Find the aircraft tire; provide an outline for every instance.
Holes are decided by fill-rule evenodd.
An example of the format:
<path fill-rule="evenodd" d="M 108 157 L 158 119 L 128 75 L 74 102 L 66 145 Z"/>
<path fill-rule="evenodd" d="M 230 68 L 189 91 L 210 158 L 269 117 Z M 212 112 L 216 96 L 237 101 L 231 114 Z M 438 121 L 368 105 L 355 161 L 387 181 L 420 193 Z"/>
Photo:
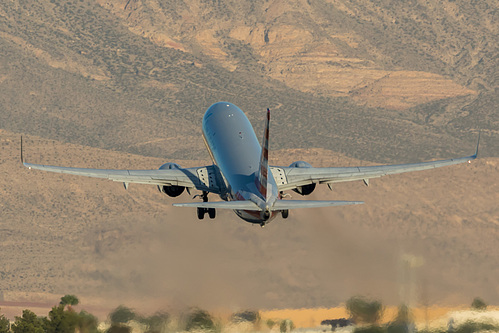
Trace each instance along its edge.
<path fill-rule="evenodd" d="M 209 208 L 208 210 L 208 214 L 210 219 L 214 219 L 216 216 L 216 212 L 215 208 Z"/>
<path fill-rule="evenodd" d="M 205 208 L 199 208 L 198 206 L 197 211 L 197 215 L 199 220 L 205 219 L 204 218 L 204 216 L 206 212 Z"/>
<path fill-rule="evenodd" d="M 287 210 L 284 210 L 281 212 L 282 216 L 283 219 L 287 219 L 289 215 L 289 210 L 285 209 Z"/>

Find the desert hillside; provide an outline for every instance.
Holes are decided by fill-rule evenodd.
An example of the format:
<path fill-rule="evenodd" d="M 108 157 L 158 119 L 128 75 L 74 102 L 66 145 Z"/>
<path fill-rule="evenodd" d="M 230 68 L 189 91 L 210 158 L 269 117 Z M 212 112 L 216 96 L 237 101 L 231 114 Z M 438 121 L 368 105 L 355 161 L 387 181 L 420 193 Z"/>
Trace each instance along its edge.
<path fill-rule="evenodd" d="M 366 201 L 362 206 L 292 211 L 289 220 L 277 219 L 264 229 L 241 222 L 231 211 L 219 212 L 217 220 L 198 221 L 194 210 L 170 207 L 172 202 L 188 202 L 192 200 L 188 194 L 172 200 L 152 186 L 132 184 L 127 192 L 120 183 L 71 176 L 50 174 L 23 168 L 19 162 L 19 135 L 1 131 L 2 151 L 2 197 L 1 240 L 2 263 L 0 289 L 6 293 L 31 292 L 54 294 L 76 293 L 81 297 L 105 299 L 107 304 L 116 305 L 122 302 L 175 306 L 197 305 L 210 308 L 267 308 L 333 306 L 358 293 L 375 296 L 392 305 L 399 302 L 401 259 L 410 256 L 421 257 L 422 265 L 415 270 L 419 301 L 452 304 L 467 304 L 472 297 L 482 295 L 492 302 L 499 301 L 495 283 L 499 274 L 499 258 L 495 246 L 499 234 L 498 183 L 499 161 L 495 158 L 478 159 L 473 163 L 418 173 L 386 177 L 372 181 L 368 188 L 359 182 L 337 184 L 331 193 L 325 185 L 311 195 L 311 199 L 337 199 Z M 62 143 L 30 136 L 25 139 L 27 158 L 32 162 L 105 168 L 157 168 L 164 160 Z M 303 158 L 315 165 L 368 165 L 365 161 L 352 160 L 331 151 L 298 149 L 272 152 L 272 164 L 287 164 Z M 207 160 L 178 162 L 183 166 L 205 164 Z"/>
<path fill-rule="evenodd" d="M 269 107 L 274 110 L 273 144 L 275 149 L 322 148 L 339 152 L 358 159 L 380 162 L 415 161 L 432 158 L 427 149 L 431 144 L 441 156 L 464 153 L 478 130 L 482 130 L 484 147 L 497 139 L 497 34 L 496 5 L 492 0 L 470 4 L 466 1 L 429 1 L 424 4 L 380 3 L 341 1 L 201 1 L 114 0 L 110 1 L 39 1 L 35 3 L 17 0 L 0 3 L 0 45 L 1 53 L 0 82 L 1 128 L 62 141 L 150 156 L 176 158 L 197 158 L 205 150 L 198 138 L 201 115 L 211 103 L 222 100 L 231 101 L 243 109 L 259 130 L 262 125 L 262 111 Z M 497 145 L 491 144 L 486 154 L 498 156 Z M 393 154 L 395 144 L 399 153 Z"/>
<path fill-rule="evenodd" d="M 0 297 L 9 302 L 24 297 L 57 300 L 61 294 L 72 293 L 110 305 L 122 303 L 161 306 L 189 306 L 247 308 L 331 307 L 358 293 L 379 297 L 387 304 L 397 304 L 405 282 L 401 268 L 408 257 L 419 263 L 414 270 L 418 302 L 464 304 L 477 295 L 499 303 L 498 204 L 499 123 L 498 64 L 498 7 L 496 1 L 436 0 L 421 1 L 283 0 L 262 1 L 152 0 L 14 0 L 0 2 L 0 254 Z M 27 158 L 33 162 L 74 166 L 112 168 L 157 168 L 168 160 L 187 166 L 211 163 L 201 138 L 201 121 L 204 111 L 214 102 L 227 100 L 244 109 L 260 138 L 266 107 L 272 108 L 271 139 L 271 163 L 286 165 L 301 159 L 318 166 L 369 165 L 379 163 L 404 163 L 472 155 L 481 131 L 481 158 L 471 164 L 374 180 L 367 189 L 360 181 L 317 189 L 310 199 L 365 200 L 364 206 L 294 211 L 287 221 L 278 220 L 263 229 L 240 222 L 232 212 L 220 212 L 216 221 L 198 221 L 193 210 L 171 207 L 171 203 L 193 200 L 187 193 L 174 200 L 158 192 L 156 187 L 133 185 L 126 192 L 122 184 L 26 170 L 19 162 L 19 137 L 25 136 Z"/>

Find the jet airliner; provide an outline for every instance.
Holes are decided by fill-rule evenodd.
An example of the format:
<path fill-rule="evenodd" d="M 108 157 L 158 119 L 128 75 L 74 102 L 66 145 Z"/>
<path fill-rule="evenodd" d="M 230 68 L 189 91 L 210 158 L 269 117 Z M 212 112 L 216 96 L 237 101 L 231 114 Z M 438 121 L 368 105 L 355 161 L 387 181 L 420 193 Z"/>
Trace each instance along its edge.
<path fill-rule="evenodd" d="M 263 226 L 279 215 L 286 219 L 291 209 L 363 204 L 359 201 L 332 201 L 290 200 L 284 199 L 283 191 L 292 190 L 304 196 L 312 193 L 318 184 L 326 184 L 330 187 L 332 183 L 361 180 L 368 186 L 370 179 L 388 175 L 429 169 L 468 162 L 477 158 L 479 141 L 474 155 L 452 159 L 409 164 L 349 167 L 333 167 L 315 168 L 305 161 L 294 162 L 288 167 L 270 166 L 268 162 L 270 110 L 267 109 L 264 134 L 261 146 L 250 123 L 241 109 L 228 102 L 219 102 L 210 106 L 204 114 L 202 125 L 203 138 L 213 163 L 212 165 L 184 169 L 175 163 L 165 163 L 157 170 L 125 170 L 80 168 L 44 165 L 24 162 L 21 137 L 21 160 L 24 166 L 31 169 L 91 177 L 103 178 L 123 183 L 126 190 L 130 183 L 150 184 L 157 185 L 159 191 L 171 197 L 176 197 L 182 194 L 186 188 L 189 193 L 193 189 L 201 191 L 200 197 L 202 201 L 172 204 L 173 206 L 197 208 L 197 217 L 202 220 L 207 213 L 210 218 L 215 218 L 217 209 L 231 209 L 243 220 Z M 210 193 L 219 196 L 223 201 L 207 201 Z"/>

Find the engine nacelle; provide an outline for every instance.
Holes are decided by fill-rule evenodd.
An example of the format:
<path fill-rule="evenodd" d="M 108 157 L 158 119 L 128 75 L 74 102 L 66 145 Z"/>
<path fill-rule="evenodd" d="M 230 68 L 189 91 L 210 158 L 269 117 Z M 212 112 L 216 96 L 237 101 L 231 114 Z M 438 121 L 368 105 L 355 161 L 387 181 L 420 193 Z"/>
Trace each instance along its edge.
<path fill-rule="evenodd" d="M 171 186 L 165 185 L 163 186 L 159 186 L 157 187 L 161 190 L 160 191 L 166 194 L 171 197 L 177 197 L 181 195 L 184 192 L 185 188 L 186 187 L 173 185 Z"/>
<path fill-rule="evenodd" d="M 316 186 L 316 184 L 314 183 L 298 187 L 292 190 L 297 193 L 298 193 L 303 196 L 308 195 L 309 195 L 315 190 Z"/>
<path fill-rule="evenodd" d="M 314 191 L 316 187 L 316 183 L 314 183 L 302 186 L 293 189 L 294 192 L 298 193 L 303 196 L 308 195 L 309 195 Z M 302 161 L 297 161 L 292 163 L 289 167 L 302 168 L 309 168 L 313 167 L 309 163 Z"/>
<path fill-rule="evenodd" d="M 165 185 L 163 186 L 157 186 L 161 193 L 162 192 L 166 194 L 171 197 L 177 197 L 181 195 L 184 191 L 185 187 L 181 186 L 171 185 L 172 186 Z M 165 163 L 159 168 L 160 170 L 165 169 L 181 169 L 181 168 L 178 164 L 174 163 Z"/>

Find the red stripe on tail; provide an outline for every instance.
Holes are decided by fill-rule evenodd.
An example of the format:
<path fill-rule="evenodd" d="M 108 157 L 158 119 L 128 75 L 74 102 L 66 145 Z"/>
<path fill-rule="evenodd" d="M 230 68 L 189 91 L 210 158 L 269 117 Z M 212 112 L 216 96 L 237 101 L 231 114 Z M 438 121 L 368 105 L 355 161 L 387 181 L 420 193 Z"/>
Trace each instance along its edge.
<path fill-rule="evenodd" d="M 267 199 L 267 187 L 269 171 L 268 158 L 269 136 L 270 111 L 267 107 L 267 115 L 266 122 L 262 144 L 262 152 L 261 156 L 258 176 L 257 181 L 257 186 L 258 190 L 262 195 L 265 200 Z"/>

